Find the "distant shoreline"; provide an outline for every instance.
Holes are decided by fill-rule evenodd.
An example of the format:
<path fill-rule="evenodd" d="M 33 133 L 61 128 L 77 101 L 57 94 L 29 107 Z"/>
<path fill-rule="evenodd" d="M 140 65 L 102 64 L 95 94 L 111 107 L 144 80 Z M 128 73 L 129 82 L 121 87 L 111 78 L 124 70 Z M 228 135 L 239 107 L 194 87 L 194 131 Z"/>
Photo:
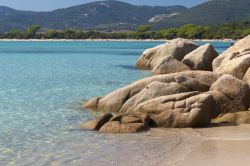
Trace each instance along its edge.
<path fill-rule="evenodd" d="M 54 42 L 54 41 L 58 42 L 62 42 L 79 41 L 105 41 L 103 42 L 108 41 L 123 41 L 134 42 L 138 41 L 149 42 L 155 41 L 162 42 L 166 42 L 169 40 L 165 39 L 0 39 L 0 42 L 7 41 L 24 41 L 28 42 L 32 41 L 37 42 Z M 230 39 L 189 39 L 195 42 L 236 42 L 236 40 Z"/>

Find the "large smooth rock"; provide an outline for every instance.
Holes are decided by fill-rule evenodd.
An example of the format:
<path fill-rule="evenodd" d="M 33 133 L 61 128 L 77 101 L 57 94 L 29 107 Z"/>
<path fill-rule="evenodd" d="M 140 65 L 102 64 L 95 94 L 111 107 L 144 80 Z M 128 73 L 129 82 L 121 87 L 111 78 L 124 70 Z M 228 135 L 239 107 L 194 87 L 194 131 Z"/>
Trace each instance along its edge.
<path fill-rule="evenodd" d="M 186 65 L 175 59 L 171 56 L 167 57 L 164 57 L 161 59 L 159 61 L 154 67 L 152 71 L 154 75 L 164 74 L 168 74 L 180 72 L 185 71 L 191 70 L 191 68 Z"/>
<path fill-rule="evenodd" d="M 110 119 L 110 121 L 118 121 L 122 123 L 142 123 L 145 125 L 143 126 L 148 126 L 150 122 L 150 118 L 148 114 L 144 113 L 137 112 L 134 112 L 130 113 L 121 113 L 117 115 Z"/>
<path fill-rule="evenodd" d="M 210 86 L 218 79 L 221 75 L 206 71 L 189 71 L 185 72 L 177 73 L 163 75 L 159 75 L 151 77 L 146 78 L 135 82 L 125 87 L 112 92 L 105 96 L 97 100 L 94 100 L 97 102 L 91 102 L 94 104 L 92 105 L 87 102 L 89 104 L 84 104 L 84 108 L 102 111 L 111 112 L 119 112 L 123 105 L 131 98 L 140 92 L 151 83 L 155 81 L 163 82 L 166 83 L 175 82 L 175 77 L 178 76 L 184 76 L 194 78 L 201 82 L 202 82 Z"/>
<path fill-rule="evenodd" d="M 184 101 L 184 100 L 193 96 L 199 95 L 201 93 L 197 91 L 192 91 L 194 92 L 189 92 L 181 93 L 170 95 L 158 97 L 139 104 L 137 106 L 134 111 L 135 112 L 150 114 L 157 114 L 170 108 L 173 109 L 176 102 L 180 101 Z"/>
<path fill-rule="evenodd" d="M 191 69 L 196 70 L 202 70 L 211 71 L 213 70 L 212 67 L 213 60 L 218 56 L 218 54 L 215 50 L 211 44 L 206 44 L 204 45 L 203 45 L 193 51 L 185 56 L 183 60 L 181 62 L 185 64 L 191 68 Z"/>
<path fill-rule="evenodd" d="M 227 60 L 225 59 L 221 64 L 214 72 L 220 74 L 229 74 L 242 80 L 250 66 L 250 52 L 244 52 L 240 54 L 235 54 L 234 56 Z"/>
<path fill-rule="evenodd" d="M 213 91 L 217 91 L 223 94 L 229 98 L 231 100 L 237 103 L 243 107 L 246 107 L 244 108 L 238 107 L 244 110 L 248 109 L 250 105 L 250 93 L 249 86 L 244 82 L 230 75 L 225 75 L 221 77 L 211 86 L 210 90 Z"/>
<path fill-rule="evenodd" d="M 107 113 L 100 117 L 96 117 L 98 118 L 92 120 L 80 125 L 80 128 L 90 130 L 98 130 L 114 116 L 110 113 Z"/>
<path fill-rule="evenodd" d="M 243 111 L 239 112 L 231 113 L 224 114 L 220 116 L 213 120 L 214 123 L 228 123 L 243 124 L 241 123 L 246 124 L 250 124 L 250 111 Z"/>
<path fill-rule="evenodd" d="M 245 81 L 250 87 L 250 69 L 249 67 L 243 79 L 243 81 Z"/>
<path fill-rule="evenodd" d="M 149 50 L 146 50 L 143 54 L 139 59 L 136 64 L 137 67 L 141 69 L 145 69 L 152 70 L 156 65 L 160 63 L 161 60 L 163 60 L 163 57 L 168 57 L 170 56 L 179 61 L 181 61 L 184 57 L 184 56 L 199 47 L 195 44 L 192 41 L 180 38 L 169 41 L 168 43 L 158 46 L 160 47 L 155 47 Z"/>
<path fill-rule="evenodd" d="M 236 55 L 240 54 L 247 51 L 248 50 L 250 50 L 250 36 L 248 36 L 244 38 L 235 43 L 235 44 L 225 51 L 220 55 L 213 61 L 213 69 L 214 71 L 221 66 L 222 62 L 223 64 L 224 62 L 229 60 Z"/>
<path fill-rule="evenodd" d="M 173 127 L 177 128 L 186 127 L 193 127 L 204 126 L 209 124 L 212 118 L 212 112 L 214 109 L 215 104 L 212 96 L 208 94 L 201 94 L 193 96 L 192 97 L 193 93 L 188 93 L 184 94 L 180 94 L 156 98 L 145 102 L 139 105 L 137 111 L 139 112 L 148 113 L 158 127 Z M 183 100 L 176 100 L 174 100 L 179 98 Z"/>
<path fill-rule="evenodd" d="M 210 90 L 218 91 L 222 93 L 231 99 L 235 100 L 250 101 L 250 100 L 246 100 L 246 97 L 248 97 L 249 88 L 247 84 L 244 82 L 230 75 L 225 75 L 221 77 L 211 86 Z"/>
<path fill-rule="evenodd" d="M 190 90 L 180 84 L 174 82 L 168 83 L 160 82 L 156 81 L 154 82 L 153 82 L 146 87 L 140 92 L 128 100 L 126 102 L 122 107 L 120 111 L 121 112 L 133 112 L 136 106 L 141 103 L 157 97 L 162 96 L 176 94 L 190 91 Z"/>
<path fill-rule="evenodd" d="M 156 53 L 159 49 L 159 48 L 163 46 L 165 44 L 160 44 L 162 45 L 159 45 L 155 47 L 147 49 L 143 52 L 140 58 L 136 63 L 136 67 L 140 69 L 148 70 L 151 69 L 150 64 L 150 62 L 155 55 Z M 167 44 L 169 43 L 164 43 Z"/>
<path fill-rule="evenodd" d="M 205 92 L 209 90 L 210 86 L 204 83 L 199 81 L 196 79 L 190 77 L 186 77 L 181 75 L 175 77 L 175 82 L 176 82 L 184 86 L 189 89 L 191 90 L 189 91 L 196 91 Z"/>
<path fill-rule="evenodd" d="M 134 133 L 143 131 L 147 129 L 148 128 L 146 125 L 145 127 L 143 123 L 122 123 L 118 121 L 111 121 L 107 123 L 101 127 L 100 132 L 105 133 Z"/>
<path fill-rule="evenodd" d="M 212 113 L 212 117 L 215 118 L 219 116 L 220 114 L 231 113 L 238 112 L 240 110 L 244 110 L 246 109 L 246 105 L 243 103 L 236 100 L 233 100 L 228 97 L 222 93 L 218 91 L 207 91 L 209 92 L 205 92 L 205 94 L 209 94 L 213 96 L 215 103 L 215 107 Z"/>

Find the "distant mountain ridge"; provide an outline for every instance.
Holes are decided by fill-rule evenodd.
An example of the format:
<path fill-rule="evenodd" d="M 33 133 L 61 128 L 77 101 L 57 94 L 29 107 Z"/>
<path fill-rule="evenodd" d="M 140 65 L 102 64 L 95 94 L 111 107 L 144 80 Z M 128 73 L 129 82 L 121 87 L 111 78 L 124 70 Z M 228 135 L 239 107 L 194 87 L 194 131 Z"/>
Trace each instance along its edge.
<path fill-rule="evenodd" d="M 122 2 L 113 0 L 94 2 L 62 9 L 55 10 L 50 12 L 41 12 L 21 11 L 13 9 L 6 7 L 0 7 L 0 31 L 3 32 L 12 29 L 16 28 L 20 29 L 24 29 L 33 24 L 38 24 L 42 27 L 48 29 L 61 29 L 70 28 L 79 29 L 100 28 L 104 28 L 109 29 L 109 27 L 121 26 L 123 25 L 128 28 L 133 25 L 135 26 L 148 23 L 151 18 L 151 20 L 155 17 L 162 15 L 168 16 L 176 13 L 179 14 L 188 9 L 183 6 L 176 6 L 162 7 L 158 6 L 154 7 L 148 6 L 137 6 Z"/>
<path fill-rule="evenodd" d="M 134 30 L 138 25 L 149 24 L 156 30 L 161 29 L 181 26 L 185 24 L 206 25 L 214 25 L 232 22 L 237 20 L 244 21 L 250 21 L 250 0 L 210 0 L 206 2 L 188 9 L 183 6 L 172 6 L 166 7 L 154 6 L 156 7 L 148 6 L 138 6 L 114 0 L 109 0 L 105 1 L 94 2 L 62 9 L 55 10 L 50 12 L 42 12 L 22 11 L 16 10 L 6 7 L 0 7 L 0 32 L 5 32 L 14 29 L 25 29 L 33 24 L 38 24 L 44 29 L 64 29 L 68 28 L 79 29 L 94 29 L 110 31 L 113 30 Z"/>
<path fill-rule="evenodd" d="M 250 21 L 250 0 L 209 0 L 209 1 L 193 7 L 185 11 L 179 15 L 171 17 L 172 18 L 167 18 L 158 23 L 154 25 L 156 29 L 170 27 L 177 27 L 186 24 L 207 25 L 211 25 L 227 23 L 239 20 L 242 21 Z"/>

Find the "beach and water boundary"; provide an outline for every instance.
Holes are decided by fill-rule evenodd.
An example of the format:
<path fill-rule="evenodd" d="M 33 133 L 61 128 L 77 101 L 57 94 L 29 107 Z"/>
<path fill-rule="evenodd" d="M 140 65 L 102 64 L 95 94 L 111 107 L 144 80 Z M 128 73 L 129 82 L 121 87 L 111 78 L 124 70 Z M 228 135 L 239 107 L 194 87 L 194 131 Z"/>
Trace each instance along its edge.
<path fill-rule="evenodd" d="M 142 42 L 128 43 L 124 42 L 116 45 L 112 42 L 104 45 L 85 45 L 81 42 L 61 44 L 51 42 L 42 44 L 19 42 L 10 44 L 6 43 L 1 43 L 1 83 L 0 94 L 2 99 L 1 116 L 1 129 L 4 133 L 1 137 L 1 164 L 27 165 L 35 162 L 38 165 L 92 165 L 135 165 L 163 165 L 169 163 L 175 165 L 197 164 L 197 161 L 210 165 L 209 159 L 216 156 L 220 161 L 212 164 L 222 165 L 225 161 L 228 165 L 246 161 L 244 154 L 248 154 L 248 125 L 204 128 L 205 129 L 159 129 L 140 134 L 118 135 L 109 134 L 105 135 L 94 132 L 86 132 L 78 130 L 75 125 L 96 116 L 90 112 L 78 110 L 77 107 L 80 103 L 79 99 L 88 98 L 103 94 L 128 84 L 133 81 L 148 76 L 148 73 L 124 67 L 125 66 L 132 66 L 142 50 L 153 46 L 159 43 Z M 240 152 L 236 157 L 234 151 L 228 151 L 227 145 L 231 145 Z M 229 44 L 216 47 L 220 52 L 230 45 Z M 205 136 L 196 131 L 210 134 Z M 97 63 L 92 63 L 93 58 Z M 87 48 L 92 49 L 87 52 Z M 224 134 L 221 130 L 226 131 Z M 107 64 L 101 63 L 105 61 Z M 229 156 L 235 157 L 225 158 Z"/>

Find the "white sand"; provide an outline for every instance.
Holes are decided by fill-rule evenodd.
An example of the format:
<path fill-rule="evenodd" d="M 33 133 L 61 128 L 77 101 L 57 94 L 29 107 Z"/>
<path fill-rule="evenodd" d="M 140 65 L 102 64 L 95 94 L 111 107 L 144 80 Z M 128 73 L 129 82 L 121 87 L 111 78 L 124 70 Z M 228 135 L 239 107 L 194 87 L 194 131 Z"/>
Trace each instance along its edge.
<path fill-rule="evenodd" d="M 169 41 L 165 39 L 160 39 L 156 40 L 152 39 L 0 39 L 0 43 L 2 41 L 25 41 L 29 42 L 30 41 L 41 42 L 56 41 L 60 42 L 77 41 L 129 41 L 127 42 L 142 41 L 148 42 L 155 41 L 161 42 L 165 42 Z M 198 42 L 236 42 L 235 40 L 229 39 L 194 39 L 191 41 Z"/>

